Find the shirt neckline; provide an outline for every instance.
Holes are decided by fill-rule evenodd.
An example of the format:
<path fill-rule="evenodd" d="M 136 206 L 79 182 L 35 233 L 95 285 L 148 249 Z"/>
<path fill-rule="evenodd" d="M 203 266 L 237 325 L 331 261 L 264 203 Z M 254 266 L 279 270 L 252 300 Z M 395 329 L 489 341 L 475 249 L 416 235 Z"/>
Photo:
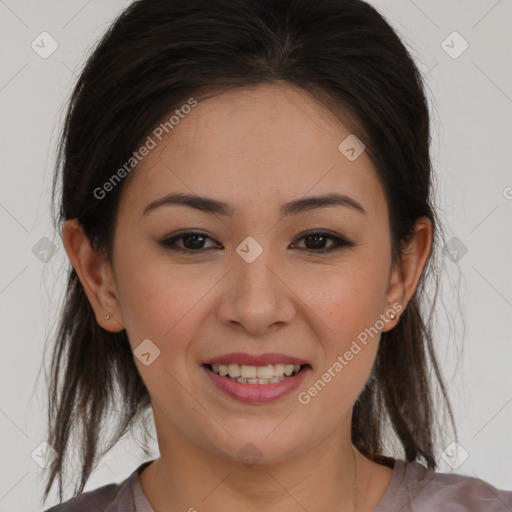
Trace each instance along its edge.
<path fill-rule="evenodd" d="M 397 495 L 399 489 L 403 481 L 404 480 L 400 478 L 403 476 L 406 462 L 399 459 L 394 459 L 394 463 L 392 469 L 393 471 L 391 480 L 384 494 L 379 501 L 375 506 L 371 512 L 385 512 L 385 506 L 394 499 Z"/>
<path fill-rule="evenodd" d="M 412 463 L 407 463 L 399 459 L 394 459 L 392 478 L 384 494 L 371 512 L 385 512 L 386 505 L 390 504 L 397 495 L 399 489 L 403 482 L 403 475 L 405 474 L 406 466 Z M 131 476 L 132 483 L 131 490 L 135 505 L 135 512 L 154 512 L 140 485 L 139 476 L 146 467 L 157 459 L 153 459 L 142 464 L 135 470 Z"/>

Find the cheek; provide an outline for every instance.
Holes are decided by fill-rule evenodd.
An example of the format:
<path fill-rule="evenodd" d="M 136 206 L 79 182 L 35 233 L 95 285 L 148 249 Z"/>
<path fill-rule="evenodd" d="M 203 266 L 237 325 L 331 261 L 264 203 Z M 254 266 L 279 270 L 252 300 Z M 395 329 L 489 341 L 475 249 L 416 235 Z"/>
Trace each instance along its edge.
<path fill-rule="evenodd" d="M 303 273 L 301 280 L 295 280 L 295 289 L 297 294 L 306 306 L 305 310 L 316 317 L 327 335 L 325 339 L 331 344 L 337 345 L 357 336 L 361 331 L 374 325 L 385 308 L 388 268 L 385 258 L 366 258 L 359 252 L 356 258 L 355 254 L 338 265 L 326 265 Z"/>
<path fill-rule="evenodd" d="M 386 258 L 357 256 L 335 266 L 326 266 L 310 273 L 300 281 L 300 289 L 297 294 L 303 299 L 307 313 L 313 319 L 318 330 L 316 335 L 322 342 L 321 368 L 317 368 L 315 377 L 319 377 L 319 384 L 306 392 L 312 397 L 320 394 L 324 397 L 317 402 L 325 401 L 340 404 L 344 403 L 348 406 L 356 400 L 367 381 L 377 353 L 382 327 L 381 315 L 385 312 L 385 299 L 388 268 Z"/>
<path fill-rule="evenodd" d="M 353 273 L 351 277 L 336 285 L 331 284 L 329 291 L 317 296 L 310 296 L 310 303 L 315 305 L 311 310 L 317 319 L 318 332 L 316 334 L 322 341 L 322 357 L 318 357 L 319 363 L 314 370 L 314 378 L 308 380 L 307 384 L 297 391 L 297 400 L 301 407 L 308 408 L 308 414 L 312 417 L 321 417 L 323 422 L 322 428 L 327 432 L 334 428 L 351 413 L 353 405 L 362 391 L 370 375 L 378 349 L 380 338 L 380 329 L 376 329 L 375 325 L 381 312 L 376 295 L 361 289 L 361 283 Z"/>
<path fill-rule="evenodd" d="M 189 273 L 175 267 L 147 261 L 142 265 L 136 265 L 137 257 L 120 263 L 117 275 L 119 280 L 118 292 L 127 334 L 134 354 L 134 359 L 140 375 L 154 400 L 161 404 L 172 403 L 176 405 L 172 417 L 178 422 L 182 412 L 190 408 L 190 397 L 182 391 L 184 385 L 188 390 L 190 377 L 188 372 L 190 341 L 203 323 L 206 301 L 202 300 L 212 286 L 208 279 L 194 280 Z M 146 360 L 149 364 L 144 363 L 144 354 L 150 354 Z"/>
<path fill-rule="evenodd" d="M 134 339 L 153 338 L 162 342 L 183 329 L 190 322 L 189 318 L 199 313 L 203 305 L 201 300 L 214 285 L 216 280 L 211 273 L 199 273 L 191 266 L 168 264 L 161 256 L 149 258 L 147 254 L 132 252 L 130 258 L 123 258 L 117 266 L 116 278 L 116 286 L 127 332 Z"/>

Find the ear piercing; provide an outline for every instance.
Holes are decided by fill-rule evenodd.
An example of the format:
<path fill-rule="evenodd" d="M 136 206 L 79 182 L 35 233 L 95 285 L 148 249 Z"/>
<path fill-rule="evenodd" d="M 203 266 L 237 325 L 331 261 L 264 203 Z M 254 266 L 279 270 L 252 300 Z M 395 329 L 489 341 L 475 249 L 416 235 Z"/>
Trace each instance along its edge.
<path fill-rule="evenodd" d="M 110 314 L 109 314 L 104 318 L 107 320 L 111 319 L 110 318 Z"/>

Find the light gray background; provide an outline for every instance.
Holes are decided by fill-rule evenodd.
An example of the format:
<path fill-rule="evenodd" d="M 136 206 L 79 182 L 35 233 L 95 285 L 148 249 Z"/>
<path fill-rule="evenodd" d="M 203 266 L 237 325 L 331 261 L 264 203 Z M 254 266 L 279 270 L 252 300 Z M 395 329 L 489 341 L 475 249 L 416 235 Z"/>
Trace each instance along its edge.
<path fill-rule="evenodd" d="M 374 4 L 398 31 L 411 50 L 427 82 L 433 117 L 433 158 L 439 184 L 438 201 L 448 235 L 458 237 L 468 250 L 456 264 L 446 255 L 443 300 L 455 318 L 454 327 L 440 320 L 437 336 L 440 357 L 455 409 L 461 444 L 469 455 L 455 472 L 479 477 L 500 488 L 512 489 L 512 337 L 510 333 L 512 306 L 512 179 L 511 167 L 512 119 L 511 25 L 512 0 L 434 0 L 373 0 Z M 0 0 L 1 66 L 0 73 L 0 123 L 3 159 L 0 174 L 0 227 L 1 231 L 0 300 L 2 355 L 0 359 L 0 511 L 40 511 L 43 471 L 30 456 L 45 439 L 45 374 L 36 381 L 42 360 L 44 341 L 54 322 L 67 258 L 50 224 L 48 206 L 55 144 L 63 107 L 88 50 L 127 2 L 120 0 Z M 126 478 L 143 460 L 135 443 L 129 438 L 101 465 L 89 481 L 86 490 Z M 59 43 L 56 51 L 45 60 L 31 48 L 31 44 L 45 30 Z M 45 253 L 32 249 L 45 236 L 59 246 L 47 264 L 41 261 Z M 456 30 L 470 45 L 457 59 L 448 55 L 443 46 L 452 46 L 452 52 L 459 51 L 461 42 L 448 36 Z M 442 460 L 441 471 L 454 471 L 450 465 Z M 458 311 L 459 303 L 463 311 L 465 331 Z M 55 493 L 44 509 L 56 502 Z"/>

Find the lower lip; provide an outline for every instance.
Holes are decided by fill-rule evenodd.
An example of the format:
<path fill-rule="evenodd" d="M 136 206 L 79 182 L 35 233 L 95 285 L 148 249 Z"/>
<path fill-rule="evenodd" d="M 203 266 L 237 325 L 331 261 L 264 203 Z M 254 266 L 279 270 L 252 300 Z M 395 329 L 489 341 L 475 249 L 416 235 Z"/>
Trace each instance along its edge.
<path fill-rule="evenodd" d="M 295 375 L 277 383 L 265 384 L 255 384 L 241 383 L 236 381 L 219 375 L 210 370 L 206 367 L 202 366 L 203 370 L 214 385 L 219 389 L 229 396 L 242 402 L 249 403 L 267 403 L 275 401 L 284 396 L 290 393 L 300 386 L 306 374 L 310 370 L 309 365 Z"/>

